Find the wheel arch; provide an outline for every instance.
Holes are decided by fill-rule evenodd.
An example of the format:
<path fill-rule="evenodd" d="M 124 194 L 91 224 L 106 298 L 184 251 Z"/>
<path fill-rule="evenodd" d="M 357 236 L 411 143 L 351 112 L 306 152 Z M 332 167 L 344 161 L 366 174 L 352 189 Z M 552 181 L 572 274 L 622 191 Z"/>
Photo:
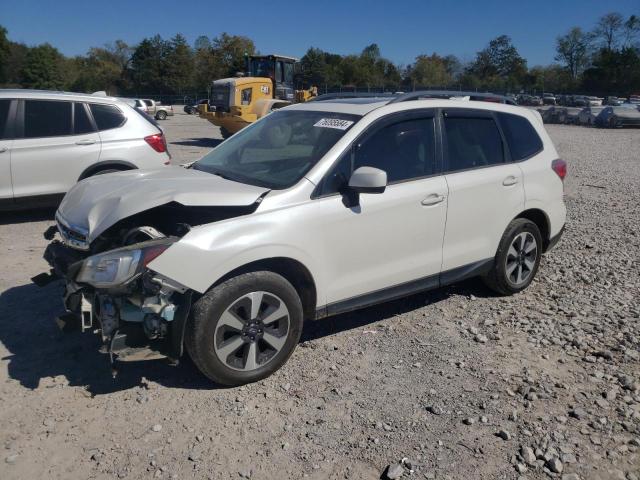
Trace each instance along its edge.
<path fill-rule="evenodd" d="M 127 170 L 136 169 L 137 167 L 133 164 L 127 161 L 121 160 L 104 160 L 93 164 L 86 168 L 82 173 L 78 179 L 78 181 L 82 180 L 89 177 L 93 175 L 99 171 L 107 169 L 117 169 L 122 171 Z"/>
<path fill-rule="evenodd" d="M 210 288 L 211 289 L 229 279 L 241 274 L 259 271 L 269 271 L 280 275 L 290 282 L 298 294 L 302 302 L 303 307 L 304 319 L 306 320 L 315 318 L 317 299 L 317 294 L 316 283 L 309 269 L 301 262 L 292 258 L 286 257 L 272 257 L 251 262 L 236 268 L 219 278 Z"/>
<path fill-rule="evenodd" d="M 543 241 L 543 251 L 546 251 L 549 245 L 550 241 L 550 221 L 547 215 L 543 210 L 535 208 L 531 208 L 522 212 L 514 218 L 522 218 L 527 219 L 533 222 L 537 226 L 540 231 Z"/>

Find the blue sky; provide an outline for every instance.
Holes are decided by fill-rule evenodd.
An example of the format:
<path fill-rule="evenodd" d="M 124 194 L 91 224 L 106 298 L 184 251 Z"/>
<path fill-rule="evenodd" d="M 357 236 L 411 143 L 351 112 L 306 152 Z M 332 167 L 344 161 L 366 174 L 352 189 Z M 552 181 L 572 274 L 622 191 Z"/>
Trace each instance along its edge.
<path fill-rule="evenodd" d="M 91 46 L 99 46 L 116 39 L 122 39 L 131 44 L 158 33 L 167 38 L 181 31 L 191 43 L 199 35 L 215 36 L 224 31 L 251 37 L 261 52 L 301 56 L 311 46 L 340 54 L 357 53 L 367 44 L 378 43 L 384 56 L 397 63 L 408 64 L 420 53 L 454 54 L 467 61 L 491 39 L 501 34 L 509 35 L 530 66 L 553 62 L 555 38 L 575 25 L 590 29 L 601 15 L 611 11 L 618 11 L 626 17 L 631 14 L 640 15 L 640 0 L 538 0 L 534 2 L 490 0 L 473 1 L 417 0 L 355 0 L 307 2 L 272 0 L 234 2 L 229 0 L 212 0 L 199 2 L 184 0 L 110 0 L 98 2 L 94 0 L 0 0 L 0 24 L 7 28 L 11 39 L 32 45 L 48 41 L 67 55 L 82 54 Z"/>

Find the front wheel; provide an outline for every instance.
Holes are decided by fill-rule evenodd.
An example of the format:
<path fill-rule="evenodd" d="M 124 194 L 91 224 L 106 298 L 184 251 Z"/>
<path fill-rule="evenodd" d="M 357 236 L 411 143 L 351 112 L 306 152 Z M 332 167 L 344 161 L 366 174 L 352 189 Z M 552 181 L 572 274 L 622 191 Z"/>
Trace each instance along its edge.
<path fill-rule="evenodd" d="M 292 354 L 299 340 L 302 331 L 303 313 L 301 301 L 294 287 L 283 277 L 272 272 L 262 271 L 238 275 L 213 288 L 195 303 L 191 320 L 188 326 L 185 339 L 187 350 L 199 370 L 212 381 L 225 385 L 240 385 L 264 379 L 280 368 Z"/>
<path fill-rule="evenodd" d="M 167 113 L 163 111 L 159 111 L 156 115 L 156 119 L 159 120 L 165 120 L 167 117 Z"/>
<path fill-rule="evenodd" d="M 503 235 L 497 251 L 492 269 L 483 279 L 487 286 L 498 293 L 504 295 L 510 295 L 521 291 L 528 287 L 532 281 L 538 269 L 543 247 L 541 234 L 536 224 L 527 219 L 519 218 L 513 220 L 508 226 Z"/>

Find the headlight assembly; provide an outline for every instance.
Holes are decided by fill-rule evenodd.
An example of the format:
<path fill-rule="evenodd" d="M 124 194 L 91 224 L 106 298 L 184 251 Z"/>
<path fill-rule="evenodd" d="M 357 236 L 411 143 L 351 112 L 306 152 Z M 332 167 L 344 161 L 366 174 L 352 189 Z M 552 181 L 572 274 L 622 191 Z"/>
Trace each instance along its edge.
<path fill-rule="evenodd" d="M 146 242 L 106 252 L 89 257 L 84 261 L 76 278 L 76 282 L 89 284 L 96 288 L 110 288 L 124 284 L 142 272 L 145 266 L 167 249 L 176 239 L 163 239 Z"/>

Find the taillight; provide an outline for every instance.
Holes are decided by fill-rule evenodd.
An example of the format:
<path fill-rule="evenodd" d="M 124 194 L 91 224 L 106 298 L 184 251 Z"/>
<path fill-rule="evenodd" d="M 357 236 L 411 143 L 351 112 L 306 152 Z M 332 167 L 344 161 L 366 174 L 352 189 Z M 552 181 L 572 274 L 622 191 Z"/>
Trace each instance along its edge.
<path fill-rule="evenodd" d="M 156 134 L 145 137 L 144 139 L 156 152 L 163 153 L 167 151 L 167 145 L 164 136 L 161 132 L 160 134 Z"/>
<path fill-rule="evenodd" d="M 554 171 L 559 177 L 563 182 L 565 178 L 567 173 L 567 164 L 564 160 L 560 159 L 557 159 L 553 161 L 551 166 Z"/>

